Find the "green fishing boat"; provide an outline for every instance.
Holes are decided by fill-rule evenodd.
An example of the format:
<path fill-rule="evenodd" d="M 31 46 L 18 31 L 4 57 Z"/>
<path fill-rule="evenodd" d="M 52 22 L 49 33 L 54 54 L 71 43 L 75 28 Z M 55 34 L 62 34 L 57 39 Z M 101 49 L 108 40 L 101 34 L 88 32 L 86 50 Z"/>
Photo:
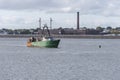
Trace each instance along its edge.
<path fill-rule="evenodd" d="M 60 41 L 61 40 L 49 40 L 45 41 L 41 41 L 29 42 L 27 44 L 28 47 L 42 47 L 53 48 L 57 48 Z"/>
<path fill-rule="evenodd" d="M 33 37 L 32 37 L 28 40 L 27 45 L 29 47 L 42 47 L 53 48 L 57 48 L 59 44 L 60 40 L 61 39 L 54 39 L 50 34 L 50 32 L 47 26 L 45 25 L 44 25 L 42 33 L 43 34 L 41 38 L 40 37 L 37 39 Z M 47 34 L 49 35 L 46 35 L 45 31 L 47 31 Z M 46 29 L 45 30 L 45 28 L 46 28 Z"/>

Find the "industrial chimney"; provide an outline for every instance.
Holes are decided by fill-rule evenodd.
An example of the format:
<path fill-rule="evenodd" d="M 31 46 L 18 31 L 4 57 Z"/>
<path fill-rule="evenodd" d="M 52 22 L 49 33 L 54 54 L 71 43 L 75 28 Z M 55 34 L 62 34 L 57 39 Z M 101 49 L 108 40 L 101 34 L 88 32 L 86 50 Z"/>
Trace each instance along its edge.
<path fill-rule="evenodd" d="M 79 12 L 77 12 L 77 28 L 79 31 Z"/>

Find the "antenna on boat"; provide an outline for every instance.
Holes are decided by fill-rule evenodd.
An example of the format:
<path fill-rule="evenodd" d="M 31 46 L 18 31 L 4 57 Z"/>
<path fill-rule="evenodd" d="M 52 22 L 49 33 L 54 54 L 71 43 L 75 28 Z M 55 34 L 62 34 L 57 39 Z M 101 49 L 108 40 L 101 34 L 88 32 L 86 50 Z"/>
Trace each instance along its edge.
<path fill-rule="evenodd" d="M 41 18 L 39 18 L 39 27 L 41 30 Z"/>

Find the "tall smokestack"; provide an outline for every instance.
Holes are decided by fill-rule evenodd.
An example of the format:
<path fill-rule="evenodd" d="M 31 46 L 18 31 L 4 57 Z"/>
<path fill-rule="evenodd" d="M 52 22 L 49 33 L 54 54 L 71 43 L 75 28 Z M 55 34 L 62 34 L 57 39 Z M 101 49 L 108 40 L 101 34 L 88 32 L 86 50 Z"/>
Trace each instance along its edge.
<path fill-rule="evenodd" d="M 77 12 L 77 28 L 79 31 L 79 12 Z"/>

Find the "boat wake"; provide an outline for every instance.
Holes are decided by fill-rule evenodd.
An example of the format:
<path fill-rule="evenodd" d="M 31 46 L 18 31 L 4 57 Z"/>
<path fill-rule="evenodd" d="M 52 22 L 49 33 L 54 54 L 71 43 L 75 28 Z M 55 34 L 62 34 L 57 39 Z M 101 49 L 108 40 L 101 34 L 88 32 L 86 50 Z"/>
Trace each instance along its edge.
<path fill-rule="evenodd" d="M 8 47 L 26 47 L 26 45 L 22 45 L 10 44 L 4 44 L 6 45 L 0 44 L 0 46 L 5 47 L 3 46 Z"/>

